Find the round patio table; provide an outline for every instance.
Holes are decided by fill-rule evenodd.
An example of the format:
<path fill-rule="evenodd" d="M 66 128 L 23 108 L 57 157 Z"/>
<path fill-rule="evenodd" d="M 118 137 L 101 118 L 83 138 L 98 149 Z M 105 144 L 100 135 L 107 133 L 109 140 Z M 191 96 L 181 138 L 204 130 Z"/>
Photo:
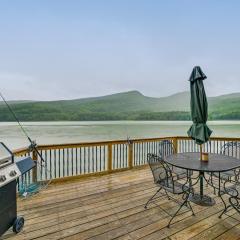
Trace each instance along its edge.
<path fill-rule="evenodd" d="M 204 194 L 203 180 L 205 179 L 204 173 L 212 173 L 214 172 L 219 174 L 219 196 L 220 194 L 220 177 L 222 172 L 224 172 L 235 169 L 240 167 L 240 159 L 226 155 L 220 154 L 209 153 L 209 161 L 200 161 L 200 152 L 187 152 L 185 153 L 179 153 L 171 155 L 164 158 L 165 162 L 173 166 L 180 168 L 185 169 L 189 172 L 190 171 L 198 171 L 200 176 L 198 176 L 200 183 L 200 193 L 195 193 L 190 196 L 190 201 L 191 201 L 199 205 L 208 206 L 214 205 L 215 203 L 214 199 Z M 191 178 L 188 176 L 189 180 Z"/>

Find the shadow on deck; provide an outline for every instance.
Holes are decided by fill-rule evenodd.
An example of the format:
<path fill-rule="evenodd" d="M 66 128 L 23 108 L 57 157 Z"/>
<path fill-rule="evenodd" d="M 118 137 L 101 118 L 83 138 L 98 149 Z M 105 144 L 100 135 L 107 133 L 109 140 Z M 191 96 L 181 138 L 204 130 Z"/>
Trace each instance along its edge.
<path fill-rule="evenodd" d="M 58 184 L 52 184 L 45 190 L 29 199 L 18 201 L 18 215 L 23 215 L 26 221 L 24 229 L 20 234 L 16 235 L 10 232 L 7 233 L 1 238 L 10 240 L 14 239 L 18 240 L 23 239 L 93 239 L 101 240 L 114 239 L 143 239 L 147 240 L 154 239 L 216 239 L 240 239 L 240 222 L 233 218 L 224 215 L 222 219 L 218 219 L 219 213 L 223 208 L 223 205 L 218 197 L 214 195 L 211 187 L 206 187 L 205 191 L 215 198 L 217 204 L 212 207 L 204 207 L 192 204 L 196 215 L 195 217 L 191 215 L 191 212 L 187 211 L 175 218 L 174 223 L 169 230 L 166 226 L 170 218 L 164 210 L 174 213 L 178 207 L 176 203 L 169 200 L 165 197 L 160 198 L 156 203 L 162 207 L 160 208 L 154 204 L 150 204 L 148 210 L 144 210 L 144 204 L 156 190 L 152 180 L 150 169 L 146 168 L 141 170 L 133 170 L 92 178 Z M 239 219 L 240 217 L 233 210 L 228 213 Z"/>

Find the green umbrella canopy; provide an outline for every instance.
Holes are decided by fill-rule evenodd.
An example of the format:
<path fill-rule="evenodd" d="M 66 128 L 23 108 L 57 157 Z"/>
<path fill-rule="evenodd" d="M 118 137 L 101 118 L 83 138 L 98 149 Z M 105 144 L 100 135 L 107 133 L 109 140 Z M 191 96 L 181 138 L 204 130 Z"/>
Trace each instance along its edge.
<path fill-rule="evenodd" d="M 188 136 L 195 140 L 197 144 L 201 145 L 202 144 L 208 141 L 212 132 L 208 127 L 206 123 L 208 118 L 208 105 L 205 91 L 203 83 L 203 80 L 207 78 L 205 74 L 204 74 L 199 66 L 195 66 L 197 67 L 194 67 L 189 80 L 190 81 L 191 103 L 191 115 L 193 123 L 189 130 L 188 131 Z"/>

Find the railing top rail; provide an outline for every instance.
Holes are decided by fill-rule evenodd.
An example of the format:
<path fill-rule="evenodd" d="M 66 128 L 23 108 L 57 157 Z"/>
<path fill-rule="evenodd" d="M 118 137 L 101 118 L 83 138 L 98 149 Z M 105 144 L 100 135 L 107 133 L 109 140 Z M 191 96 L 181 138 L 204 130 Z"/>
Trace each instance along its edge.
<path fill-rule="evenodd" d="M 17 156 L 27 154 L 29 152 L 29 148 L 27 147 L 22 147 L 24 148 L 15 149 L 13 150 L 13 154 Z"/>
<path fill-rule="evenodd" d="M 71 143 L 51 144 L 37 145 L 37 148 L 40 150 L 54 149 L 69 148 L 79 147 L 98 146 L 103 146 L 117 144 L 125 144 L 131 141 L 131 143 L 146 142 L 153 141 L 157 141 L 167 139 L 173 139 L 176 137 L 171 137 L 170 135 L 170 137 L 150 138 L 139 139 L 135 139 L 127 140 L 129 139 L 121 140 L 111 140 L 107 141 L 87 142 L 83 142 Z M 28 152 L 28 147 L 25 147 L 14 150 L 13 149 L 13 153 L 16 155 L 19 155 L 24 154 Z"/>
<path fill-rule="evenodd" d="M 162 137 L 158 138 L 153 138 L 135 139 L 115 140 L 103 141 L 93 142 L 89 142 L 71 143 L 56 144 L 42 145 L 38 145 L 38 149 L 42 149 L 42 150 L 46 149 L 67 148 L 72 148 L 82 146 L 80 147 L 97 146 L 103 146 L 117 144 L 125 144 L 130 142 L 133 143 L 143 142 L 156 141 L 167 139 L 173 139 L 176 137 Z"/>
<path fill-rule="evenodd" d="M 217 141 L 216 140 L 222 141 L 226 140 L 224 141 L 240 141 L 240 137 L 211 137 L 209 141 L 213 140 Z M 176 138 L 180 140 L 187 140 L 191 139 L 190 137 L 186 136 L 176 136 L 173 138 Z"/>

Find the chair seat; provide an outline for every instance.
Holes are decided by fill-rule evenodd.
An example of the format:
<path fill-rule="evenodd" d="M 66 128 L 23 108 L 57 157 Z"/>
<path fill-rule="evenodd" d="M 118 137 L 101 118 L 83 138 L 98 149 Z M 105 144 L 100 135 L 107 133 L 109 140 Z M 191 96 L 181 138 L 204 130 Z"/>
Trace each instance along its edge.
<path fill-rule="evenodd" d="M 227 180 L 233 177 L 235 177 L 235 173 L 234 170 L 229 170 L 231 171 L 224 172 L 220 174 L 220 178 L 224 180 Z M 218 178 L 219 176 L 219 174 L 215 172 L 214 171 L 213 175 Z"/>
<path fill-rule="evenodd" d="M 173 181 L 170 179 L 166 179 L 162 180 L 156 183 L 158 185 L 163 188 L 169 192 L 173 193 L 174 194 L 181 194 L 189 190 L 189 187 L 186 185 L 182 184 L 177 181 Z"/>
<path fill-rule="evenodd" d="M 172 167 L 172 171 L 174 175 L 175 174 L 177 177 L 177 179 L 181 179 L 187 177 L 187 170 L 176 167 Z"/>
<path fill-rule="evenodd" d="M 238 199 L 239 199 L 240 187 L 240 183 L 237 183 L 237 184 L 233 182 L 228 181 L 228 183 L 225 187 L 221 187 L 221 190 L 222 192 L 227 194 Z"/>

